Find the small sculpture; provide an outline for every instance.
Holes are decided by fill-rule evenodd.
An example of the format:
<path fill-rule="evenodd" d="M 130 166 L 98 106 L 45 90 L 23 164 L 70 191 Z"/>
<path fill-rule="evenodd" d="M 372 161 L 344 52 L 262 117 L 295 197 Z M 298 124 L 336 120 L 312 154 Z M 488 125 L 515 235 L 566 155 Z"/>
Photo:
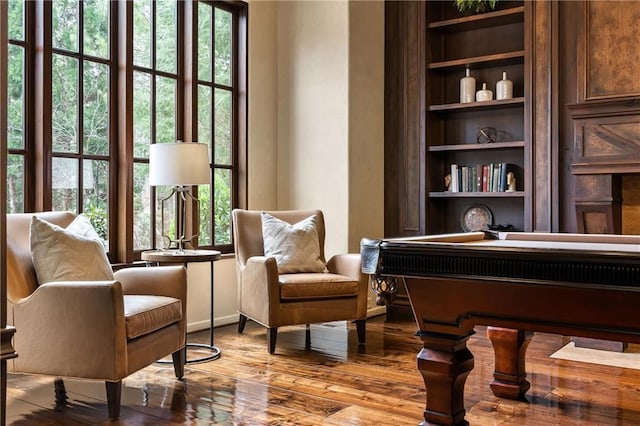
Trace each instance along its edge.
<path fill-rule="evenodd" d="M 508 172 L 507 175 L 507 187 L 506 192 L 515 192 L 516 190 L 516 179 L 513 172 Z"/>
<path fill-rule="evenodd" d="M 451 175 L 449 174 L 447 174 L 444 178 L 445 187 L 446 191 L 450 191 L 451 181 Z"/>

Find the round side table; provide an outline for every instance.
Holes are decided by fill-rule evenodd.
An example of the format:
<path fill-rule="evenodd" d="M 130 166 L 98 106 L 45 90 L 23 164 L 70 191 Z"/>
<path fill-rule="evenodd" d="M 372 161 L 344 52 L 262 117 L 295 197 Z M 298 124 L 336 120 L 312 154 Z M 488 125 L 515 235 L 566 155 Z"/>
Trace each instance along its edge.
<path fill-rule="evenodd" d="M 218 359 L 221 354 L 220 349 L 214 345 L 214 329 L 213 325 L 214 313 L 214 262 L 220 259 L 221 255 L 221 251 L 213 250 L 187 249 L 182 250 L 174 249 L 167 249 L 163 250 L 155 250 L 145 251 L 141 253 L 141 259 L 149 264 L 152 263 L 160 264 L 165 263 L 182 263 L 186 267 L 188 263 L 195 262 L 210 262 L 210 339 L 209 344 L 185 343 L 185 350 L 191 348 L 210 351 L 212 354 L 202 357 L 190 359 L 185 357 L 186 364 L 203 362 Z M 161 363 L 171 363 L 171 361 L 161 361 Z"/>

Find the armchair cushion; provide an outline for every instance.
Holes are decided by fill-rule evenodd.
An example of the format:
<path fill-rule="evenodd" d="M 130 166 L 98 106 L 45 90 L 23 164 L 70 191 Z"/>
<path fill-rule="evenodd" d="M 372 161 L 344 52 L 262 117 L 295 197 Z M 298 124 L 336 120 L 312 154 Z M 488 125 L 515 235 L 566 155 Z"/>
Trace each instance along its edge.
<path fill-rule="evenodd" d="M 358 282 L 349 277 L 330 273 L 299 273 L 295 274 L 284 274 L 279 276 L 281 299 L 284 301 L 320 299 L 329 299 L 345 297 L 353 297 L 358 295 L 359 289 Z"/>
<path fill-rule="evenodd" d="M 40 219 L 34 215 L 31 220 L 30 233 L 31 254 L 37 279 L 40 284 L 56 281 L 109 281 L 114 280 L 112 269 L 101 242 L 97 240 L 77 235 L 59 226 Z"/>
<path fill-rule="evenodd" d="M 316 215 L 312 215 L 294 224 L 290 224 L 263 211 L 261 214 L 264 245 L 264 255 L 268 257 L 274 257 L 278 265 L 279 274 L 307 272 L 316 273 L 325 271 L 325 265 L 322 259 L 317 229 L 317 220 Z"/>
<path fill-rule="evenodd" d="M 124 306 L 126 326 L 127 338 L 132 339 L 150 333 L 182 319 L 182 309 L 181 300 L 170 297 L 161 296 L 139 295 L 124 295 Z"/>

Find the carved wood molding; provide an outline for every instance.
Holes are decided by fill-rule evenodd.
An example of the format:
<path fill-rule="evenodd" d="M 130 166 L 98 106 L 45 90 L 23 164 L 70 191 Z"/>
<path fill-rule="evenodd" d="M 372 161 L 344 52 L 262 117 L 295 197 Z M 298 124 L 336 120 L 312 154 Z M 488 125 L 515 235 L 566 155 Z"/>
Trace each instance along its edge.
<path fill-rule="evenodd" d="M 572 174 L 615 174 L 640 173 L 640 98 L 634 97 L 585 102 L 578 104 L 568 105 L 574 125 L 574 160 L 572 167 Z"/>

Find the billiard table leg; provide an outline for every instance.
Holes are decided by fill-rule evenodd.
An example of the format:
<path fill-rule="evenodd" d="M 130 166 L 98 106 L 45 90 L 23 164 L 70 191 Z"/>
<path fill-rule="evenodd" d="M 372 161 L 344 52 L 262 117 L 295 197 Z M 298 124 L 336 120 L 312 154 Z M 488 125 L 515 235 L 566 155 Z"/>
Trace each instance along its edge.
<path fill-rule="evenodd" d="M 508 399 L 517 399 L 522 398 L 530 387 L 530 383 L 526 380 L 525 359 L 526 351 L 534 333 L 529 331 L 523 331 L 505 328 L 495 327 L 487 327 L 487 336 L 491 341 L 494 349 L 495 361 L 494 381 L 489 385 L 495 396 Z"/>
<path fill-rule="evenodd" d="M 447 425 L 466 426 L 464 403 L 464 388 L 467 377 L 474 367 L 474 357 L 465 344 L 473 332 L 466 336 L 432 335 L 422 334 L 423 348 L 418 355 L 417 360 L 418 368 L 423 377 L 427 393 L 426 400 L 426 408 L 424 412 L 424 421 L 420 425 Z"/>

